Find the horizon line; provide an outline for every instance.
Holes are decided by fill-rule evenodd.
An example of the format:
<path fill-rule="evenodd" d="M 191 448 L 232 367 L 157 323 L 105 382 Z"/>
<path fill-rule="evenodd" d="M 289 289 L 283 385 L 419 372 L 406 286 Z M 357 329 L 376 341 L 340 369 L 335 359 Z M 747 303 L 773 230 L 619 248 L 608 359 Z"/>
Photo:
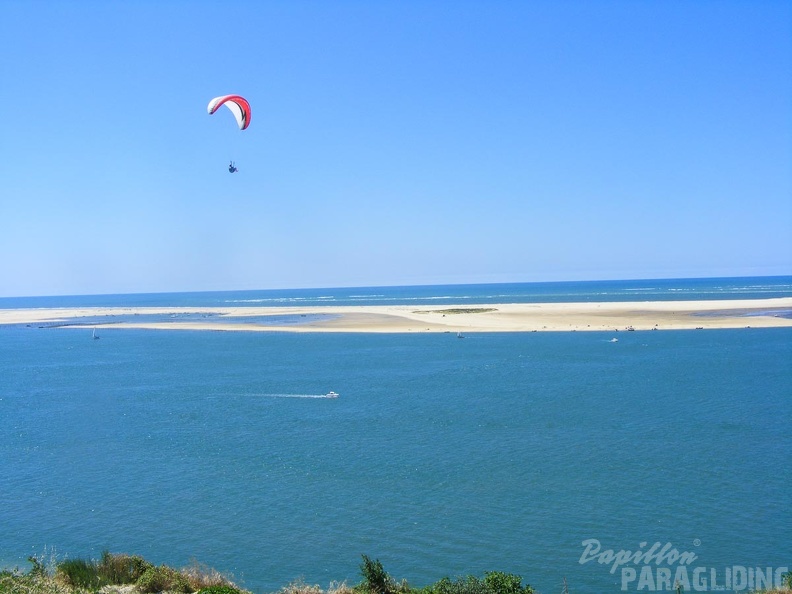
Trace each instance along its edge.
<path fill-rule="evenodd" d="M 132 295 L 162 295 L 227 293 L 296 291 L 366 289 L 372 289 L 381 288 L 385 289 L 404 288 L 480 286 L 569 284 L 582 283 L 615 282 L 636 282 L 710 280 L 767 279 L 777 279 L 788 278 L 792 281 L 792 273 L 786 274 L 761 275 L 711 276 L 671 276 L 667 277 L 603 278 L 567 280 L 523 281 L 512 281 L 453 283 L 386 284 L 376 285 L 352 285 L 287 287 L 275 288 L 241 289 L 237 288 L 225 289 L 167 290 L 157 291 L 108 292 L 96 293 L 61 293 L 34 295 L 0 295 L 0 300 L 13 299 L 35 299 L 81 297 L 98 297 Z"/>

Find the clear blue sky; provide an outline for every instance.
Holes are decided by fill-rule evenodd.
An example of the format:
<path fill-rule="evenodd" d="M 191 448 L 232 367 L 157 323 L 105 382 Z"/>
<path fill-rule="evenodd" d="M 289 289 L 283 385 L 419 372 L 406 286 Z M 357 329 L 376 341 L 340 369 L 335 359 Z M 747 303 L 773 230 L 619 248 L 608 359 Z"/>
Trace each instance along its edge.
<path fill-rule="evenodd" d="M 341 0 L 337 1 L 5 0 L 0 7 L 0 88 L 3 104 L 0 132 L 0 296 L 598 279 L 792 274 L 792 1 Z M 252 125 L 240 133 L 227 109 L 208 117 L 208 99 L 226 93 L 242 93 L 253 105 Z M 228 174 L 228 160 L 234 159 L 241 172 Z"/>

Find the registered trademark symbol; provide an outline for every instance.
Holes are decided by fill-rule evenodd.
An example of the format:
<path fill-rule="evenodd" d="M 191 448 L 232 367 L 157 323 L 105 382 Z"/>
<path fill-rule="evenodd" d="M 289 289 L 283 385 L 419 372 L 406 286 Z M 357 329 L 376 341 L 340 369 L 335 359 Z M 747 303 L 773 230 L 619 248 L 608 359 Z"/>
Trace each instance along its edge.
<path fill-rule="evenodd" d="M 701 540 L 697 538 L 693 540 L 693 545 L 697 547 L 701 545 Z"/>

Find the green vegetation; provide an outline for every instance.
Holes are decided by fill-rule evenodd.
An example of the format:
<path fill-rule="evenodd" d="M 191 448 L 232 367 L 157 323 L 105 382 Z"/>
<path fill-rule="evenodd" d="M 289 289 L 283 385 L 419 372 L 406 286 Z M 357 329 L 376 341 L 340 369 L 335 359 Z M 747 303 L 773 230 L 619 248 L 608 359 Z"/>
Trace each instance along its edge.
<path fill-rule="evenodd" d="M 427 594 L 534 594 L 535 590 L 529 585 L 522 586 L 522 576 L 499 572 L 486 572 L 483 580 L 471 575 L 464 577 L 459 577 L 454 580 L 446 577 L 425 589 Z"/>
<path fill-rule="evenodd" d="M 232 586 L 219 586 L 211 586 L 204 588 L 200 589 L 196 594 L 240 594 L 240 590 Z"/>
<path fill-rule="evenodd" d="M 17 569 L 0 571 L 0 594 L 91 594 L 101 592 L 105 594 L 150 594 L 162 592 L 177 594 L 199 593 L 204 594 L 245 594 L 244 590 L 237 588 L 230 579 L 213 570 L 197 565 L 179 570 L 164 565 L 156 566 L 137 556 L 104 552 L 100 560 L 68 559 L 58 562 L 52 560 L 48 563 L 41 557 L 29 557 L 32 567 L 29 572 L 23 573 Z"/>
<path fill-rule="evenodd" d="M 0 594 L 150 594 L 164 592 L 171 594 L 251 594 L 237 586 L 227 577 L 214 570 L 198 564 L 179 570 L 164 565 L 156 566 L 137 556 L 104 552 L 100 560 L 68 559 L 58 562 L 37 557 L 29 558 L 32 568 L 26 573 L 17 569 L 0 571 Z M 472 575 L 453 578 L 445 577 L 431 585 L 420 588 L 412 587 L 405 580 L 397 581 L 388 574 L 379 560 L 363 555 L 360 570 L 362 581 L 354 586 L 334 583 L 325 591 L 317 585 L 308 585 L 301 581 L 296 581 L 279 590 L 277 594 L 534 594 L 535 590 L 529 585 L 523 585 L 521 576 L 497 571 L 486 572 L 483 579 Z M 792 594 L 792 572 L 783 575 L 784 585 L 783 589 L 767 590 L 765 594 Z"/>
<path fill-rule="evenodd" d="M 98 567 L 94 562 L 81 559 L 67 559 L 58 565 L 58 576 L 63 583 L 76 589 L 97 590 L 110 583 L 99 574 Z"/>
<path fill-rule="evenodd" d="M 119 585 L 136 583 L 141 577 L 152 565 L 139 556 L 121 554 L 113 555 L 106 551 L 102 553 L 102 557 L 97 568 L 99 573 L 108 583 Z"/>
<path fill-rule="evenodd" d="M 184 594 L 188 594 L 193 591 L 186 577 L 177 570 L 167 566 L 162 565 L 157 567 L 151 567 L 147 569 L 136 583 L 138 590 L 144 594 L 151 594 L 159 592 L 175 592 Z"/>
<path fill-rule="evenodd" d="M 382 563 L 378 560 L 372 561 L 367 555 L 362 555 L 363 561 L 360 566 L 361 573 L 363 577 L 363 581 L 359 587 L 360 591 L 365 594 L 396 594 L 401 591 L 393 579 L 384 569 Z"/>
<path fill-rule="evenodd" d="M 56 565 L 56 580 L 74 589 L 94 591 L 108 585 L 121 585 L 138 583 L 144 574 L 152 568 L 151 564 L 138 556 L 122 555 L 113 555 L 105 551 L 98 562 L 92 560 L 76 559 L 66 559 Z M 38 573 L 43 572 L 40 564 L 34 563 L 34 568 Z"/>

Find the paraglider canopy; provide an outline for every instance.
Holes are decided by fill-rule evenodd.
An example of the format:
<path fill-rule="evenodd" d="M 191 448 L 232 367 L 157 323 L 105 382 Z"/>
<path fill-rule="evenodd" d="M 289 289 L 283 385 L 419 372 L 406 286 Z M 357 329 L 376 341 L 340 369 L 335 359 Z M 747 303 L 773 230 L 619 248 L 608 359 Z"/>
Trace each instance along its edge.
<path fill-rule="evenodd" d="M 233 114 L 238 124 L 240 130 L 244 130 L 249 126 L 251 119 L 251 110 L 248 101 L 239 95 L 225 95 L 212 99 L 209 103 L 207 109 L 209 116 L 213 114 L 224 104 Z"/>

